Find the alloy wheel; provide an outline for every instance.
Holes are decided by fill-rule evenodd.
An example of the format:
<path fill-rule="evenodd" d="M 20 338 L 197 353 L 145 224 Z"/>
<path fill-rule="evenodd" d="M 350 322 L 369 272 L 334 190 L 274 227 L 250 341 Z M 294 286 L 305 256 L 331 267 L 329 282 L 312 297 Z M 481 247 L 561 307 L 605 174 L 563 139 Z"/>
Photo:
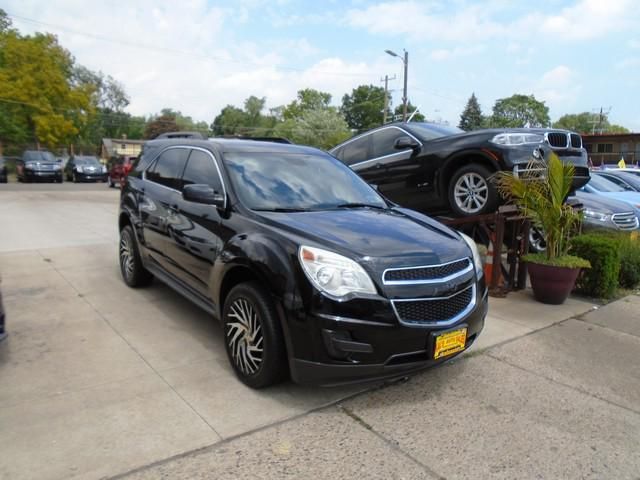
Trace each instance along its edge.
<path fill-rule="evenodd" d="M 482 210 L 487 203 L 489 196 L 489 187 L 485 178 L 477 173 L 473 172 L 469 172 L 460 176 L 456 182 L 454 188 L 454 197 L 457 207 L 462 211 L 469 214 L 473 214 Z"/>
<path fill-rule="evenodd" d="M 128 279 L 132 278 L 134 271 L 134 260 L 135 262 L 133 247 L 131 240 L 129 235 L 123 234 L 120 240 L 120 244 L 119 253 L 122 270 Z"/>
<path fill-rule="evenodd" d="M 252 304 L 246 299 L 241 297 L 236 299 L 230 307 L 225 326 L 225 332 L 226 340 L 228 344 L 232 359 L 238 369 L 245 375 L 253 375 L 259 370 L 262 363 L 264 350 L 263 341 L 262 325 L 257 313 Z"/>
<path fill-rule="evenodd" d="M 529 231 L 529 242 L 530 250 L 536 253 L 541 253 L 546 251 L 546 241 L 544 237 L 544 233 L 535 227 L 531 227 Z"/>

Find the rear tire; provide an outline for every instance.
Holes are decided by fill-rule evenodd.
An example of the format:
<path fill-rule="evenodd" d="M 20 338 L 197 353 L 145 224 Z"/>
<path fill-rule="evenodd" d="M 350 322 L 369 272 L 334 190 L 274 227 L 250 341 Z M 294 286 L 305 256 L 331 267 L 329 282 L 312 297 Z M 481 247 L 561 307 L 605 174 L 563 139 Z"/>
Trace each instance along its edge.
<path fill-rule="evenodd" d="M 493 212 L 497 209 L 498 203 L 498 193 L 495 186 L 491 180 L 493 172 L 483 165 L 473 164 L 468 164 L 459 169 L 454 173 L 449 186 L 448 198 L 451 209 L 457 217 L 465 217 L 484 214 Z"/>
<path fill-rule="evenodd" d="M 261 286 L 255 282 L 240 283 L 232 289 L 226 299 L 223 311 L 223 322 L 225 346 L 228 358 L 235 373 L 242 382 L 251 388 L 260 389 L 283 381 L 288 375 L 286 348 L 279 319 L 273 301 Z"/>
<path fill-rule="evenodd" d="M 119 254 L 119 261 L 121 272 L 123 279 L 128 286 L 134 288 L 144 287 L 151 283 L 153 276 L 149 271 L 145 269 L 142 263 L 136 238 L 131 226 L 127 225 L 120 231 Z"/>
<path fill-rule="evenodd" d="M 111 177 L 109 175 L 107 179 L 108 187 L 110 188 L 114 188 L 115 186 L 113 182 Z"/>

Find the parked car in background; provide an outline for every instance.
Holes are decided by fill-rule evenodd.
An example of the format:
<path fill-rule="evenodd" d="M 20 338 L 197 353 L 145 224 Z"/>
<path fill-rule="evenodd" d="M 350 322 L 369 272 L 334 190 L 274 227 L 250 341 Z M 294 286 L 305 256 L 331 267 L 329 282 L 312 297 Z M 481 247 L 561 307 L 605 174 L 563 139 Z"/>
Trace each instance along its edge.
<path fill-rule="evenodd" d="M 465 132 L 457 128 L 438 124 L 412 122 L 386 125 L 359 135 L 334 147 L 329 152 L 349 166 L 370 184 L 375 184 L 383 195 L 402 206 L 429 213 L 452 212 L 458 216 L 469 216 L 493 212 L 499 204 L 499 195 L 490 177 L 500 170 L 524 171 L 532 158 L 545 158 L 552 150 L 564 161 L 575 165 L 574 188 L 579 188 L 589 181 L 588 158 L 578 133 L 553 129 L 496 129 Z"/>
<path fill-rule="evenodd" d="M 7 183 L 8 179 L 8 171 L 5 159 L 1 154 L 0 157 L 0 183 Z"/>
<path fill-rule="evenodd" d="M 637 230 L 640 223 L 640 209 L 634 207 L 628 203 L 603 196 L 578 190 L 574 196 L 569 198 L 581 204 L 583 208 L 584 219 L 583 220 L 583 227 L 586 231 L 592 228 L 625 231 Z"/>
<path fill-rule="evenodd" d="M 0 341 L 4 340 L 7 336 L 6 327 L 6 317 L 3 303 L 2 299 L 2 295 L 1 288 L 0 289 Z M 0 287 L 1 285 L 1 278 L 0 280 Z"/>
<path fill-rule="evenodd" d="M 629 191 L 640 191 L 640 175 L 635 175 L 627 170 L 625 169 L 619 169 L 615 170 L 608 170 L 592 172 L 592 175 L 598 175 L 608 180 Z"/>
<path fill-rule="evenodd" d="M 125 157 L 119 157 L 113 159 L 109 162 L 108 175 L 108 183 L 109 187 L 114 187 L 117 185 L 121 186 L 124 180 L 133 167 L 134 162 L 135 158 Z"/>
<path fill-rule="evenodd" d="M 426 216 L 388 202 L 344 164 L 315 148 L 280 143 L 233 139 L 171 138 L 164 136 L 146 143 L 141 158 L 127 178 L 121 193 L 119 258 L 123 280 L 131 287 L 142 287 L 155 276 L 221 321 L 228 359 L 240 380 L 253 388 L 265 387 L 290 376 L 297 382 L 330 385 L 399 376 L 439 363 L 469 348 L 482 330 L 488 306 L 481 259 L 474 241 Z"/>
<path fill-rule="evenodd" d="M 625 202 L 636 208 L 640 208 L 640 192 L 630 190 L 626 187 L 620 186 L 604 177 L 597 175 L 592 175 L 591 180 L 585 186 L 581 187 L 582 191 Z"/>
<path fill-rule="evenodd" d="M 96 156 L 71 156 L 65 167 L 65 175 L 68 180 L 75 182 L 86 182 L 97 181 L 106 182 L 108 175 L 107 168 L 99 162 Z"/>
<path fill-rule="evenodd" d="M 38 181 L 63 182 L 63 174 L 61 164 L 56 159 L 52 153 L 48 151 L 29 150 L 24 152 L 22 158 L 16 161 L 16 170 L 18 181 L 25 182 Z"/>

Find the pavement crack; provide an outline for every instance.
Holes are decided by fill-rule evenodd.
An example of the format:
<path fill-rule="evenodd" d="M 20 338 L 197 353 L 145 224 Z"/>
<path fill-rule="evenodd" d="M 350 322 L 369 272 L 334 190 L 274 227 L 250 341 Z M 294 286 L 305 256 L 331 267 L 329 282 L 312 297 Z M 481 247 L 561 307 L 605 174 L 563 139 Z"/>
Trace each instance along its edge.
<path fill-rule="evenodd" d="M 344 405 L 338 404 L 337 408 L 359 425 L 373 434 L 391 448 L 391 449 L 405 457 L 422 469 L 431 476 L 439 480 L 446 480 L 446 477 L 438 473 L 408 452 L 401 448 L 397 442 L 386 437 L 353 411 Z"/>
<path fill-rule="evenodd" d="M 489 352 L 485 352 L 487 356 L 519 370 L 531 374 L 548 381 L 554 384 L 559 385 L 598 400 L 606 403 L 612 406 L 620 408 L 635 414 L 640 415 L 640 411 L 618 403 L 592 393 L 584 389 L 557 380 L 535 371 L 523 367 L 496 356 Z"/>

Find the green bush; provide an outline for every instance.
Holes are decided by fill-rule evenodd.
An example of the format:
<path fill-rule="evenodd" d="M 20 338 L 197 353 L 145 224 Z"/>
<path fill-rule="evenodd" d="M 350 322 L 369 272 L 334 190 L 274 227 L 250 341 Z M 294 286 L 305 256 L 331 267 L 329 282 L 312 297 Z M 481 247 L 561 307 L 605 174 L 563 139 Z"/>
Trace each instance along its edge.
<path fill-rule="evenodd" d="M 621 263 L 619 277 L 619 285 L 624 288 L 632 289 L 640 284 L 640 240 L 637 236 L 634 238 L 628 234 L 618 234 L 615 238 L 618 242 L 621 259 Z"/>
<path fill-rule="evenodd" d="M 575 237 L 571 241 L 571 253 L 590 262 L 592 268 L 582 270 L 576 284 L 575 291 L 589 296 L 601 298 L 611 298 L 614 294 L 618 285 L 621 261 L 619 242 L 612 237 L 595 234 L 587 234 Z"/>

